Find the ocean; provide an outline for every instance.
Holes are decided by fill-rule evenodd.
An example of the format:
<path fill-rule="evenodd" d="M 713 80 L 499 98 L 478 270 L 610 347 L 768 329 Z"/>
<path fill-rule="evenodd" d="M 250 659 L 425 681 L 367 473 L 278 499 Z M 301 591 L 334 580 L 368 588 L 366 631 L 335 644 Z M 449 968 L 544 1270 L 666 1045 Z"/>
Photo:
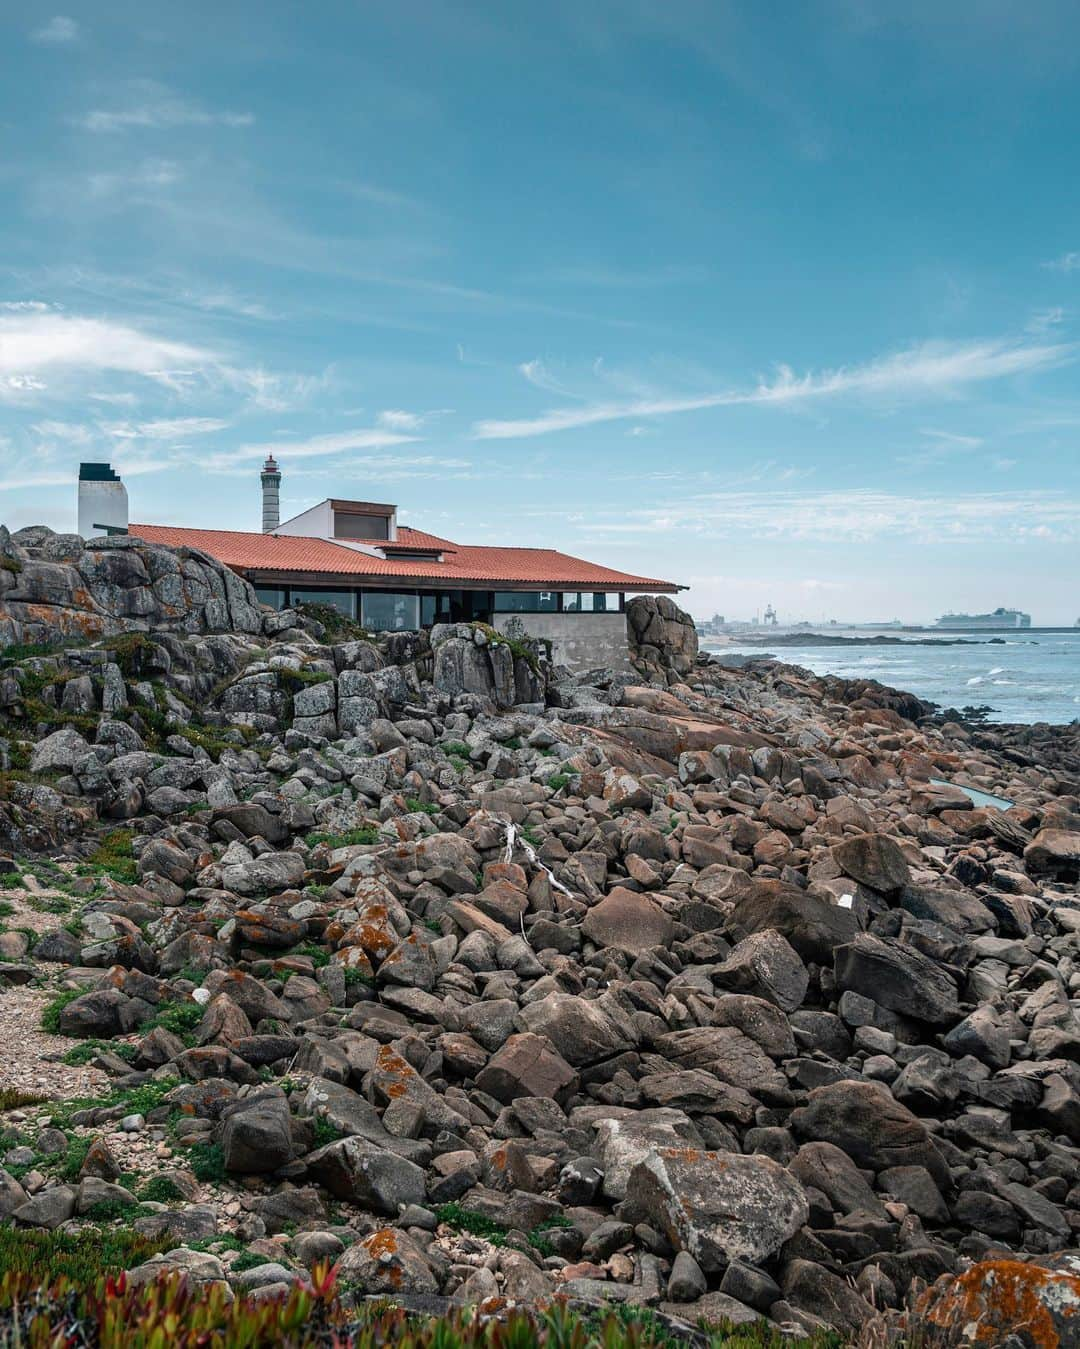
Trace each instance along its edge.
<path fill-rule="evenodd" d="M 775 647 L 717 643 L 706 637 L 702 649 L 718 653 L 772 654 L 782 661 L 806 668 L 817 674 L 854 678 L 870 678 L 944 707 L 991 706 L 990 722 L 1066 724 L 1080 717 L 1080 631 L 1063 632 L 1012 632 L 1000 634 L 963 634 L 973 645 L 934 646 L 918 644 L 908 639 L 898 646 L 851 646 L 779 645 Z M 861 632 L 850 635 L 870 636 L 874 633 Z M 1004 644 L 988 639 L 1000 636 Z"/>

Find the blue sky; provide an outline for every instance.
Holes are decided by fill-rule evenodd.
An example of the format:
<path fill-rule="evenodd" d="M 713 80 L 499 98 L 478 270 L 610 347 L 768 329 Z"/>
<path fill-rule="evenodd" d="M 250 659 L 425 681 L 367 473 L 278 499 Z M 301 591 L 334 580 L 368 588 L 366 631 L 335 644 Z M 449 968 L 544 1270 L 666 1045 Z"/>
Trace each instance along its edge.
<path fill-rule="evenodd" d="M 405 521 L 468 541 L 545 545 L 688 584 L 694 614 L 748 615 L 772 601 L 785 617 L 932 618 L 944 609 L 1019 604 L 1047 624 L 1080 616 L 1080 394 L 1077 383 L 1080 300 L 1080 8 L 1065 0 L 724 2 L 652 0 L 381 4 L 100 0 L 63 7 L 7 0 L 0 32 L 0 521 L 72 528 L 78 460 L 110 459 L 125 475 L 137 521 L 258 529 L 258 465 L 271 447 L 281 462 L 286 513 L 330 494 L 398 501 Z"/>

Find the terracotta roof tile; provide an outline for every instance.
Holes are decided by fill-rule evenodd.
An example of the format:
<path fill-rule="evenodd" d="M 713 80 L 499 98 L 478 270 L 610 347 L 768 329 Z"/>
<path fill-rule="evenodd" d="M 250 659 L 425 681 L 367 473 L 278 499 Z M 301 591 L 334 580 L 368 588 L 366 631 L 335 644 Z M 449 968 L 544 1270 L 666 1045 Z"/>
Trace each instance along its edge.
<path fill-rule="evenodd" d="M 136 524 L 131 524 L 128 532 L 149 542 L 203 550 L 233 569 L 245 572 L 318 572 L 344 578 L 399 578 L 414 583 L 468 583 L 539 584 L 558 589 L 580 586 L 617 590 L 676 591 L 679 587 L 671 582 L 620 572 L 548 549 L 459 545 L 418 530 L 399 528 L 399 545 L 442 548 L 444 561 L 376 557 L 338 542 L 300 536 Z"/>

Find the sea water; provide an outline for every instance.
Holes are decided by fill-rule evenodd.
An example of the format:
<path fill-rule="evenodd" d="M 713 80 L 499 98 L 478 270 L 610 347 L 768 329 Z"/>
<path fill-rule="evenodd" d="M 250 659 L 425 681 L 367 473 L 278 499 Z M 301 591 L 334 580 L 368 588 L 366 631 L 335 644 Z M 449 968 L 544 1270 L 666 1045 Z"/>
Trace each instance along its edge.
<path fill-rule="evenodd" d="M 902 645 L 874 646 L 778 645 L 774 648 L 703 642 L 703 649 L 717 653 L 772 654 L 783 662 L 804 667 L 816 674 L 873 679 L 888 686 L 907 691 L 942 707 L 991 706 L 990 721 L 1029 724 L 1039 722 L 1063 724 L 1080 718 L 1080 630 L 1061 632 L 1010 632 L 1006 634 L 964 634 L 971 645 L 925 645 L 900 634 Z"/>

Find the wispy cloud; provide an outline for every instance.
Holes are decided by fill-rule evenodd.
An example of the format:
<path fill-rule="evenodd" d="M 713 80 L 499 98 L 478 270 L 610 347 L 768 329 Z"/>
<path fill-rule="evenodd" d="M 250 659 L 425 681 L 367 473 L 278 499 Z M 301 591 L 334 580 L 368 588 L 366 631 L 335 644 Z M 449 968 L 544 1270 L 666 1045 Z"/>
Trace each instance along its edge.
<path fill-rule="evenodd" d="M 229 426 L 229 421 L 208 417 L 182 417 L 158 419 L 141 422 L 104 423 L 101 428 L 105 434 L 119 440 L 131 440 L 146 439 L 154 441 L 167 441 L 211 434 L 224 430 Z"/>
<path fill-rule="evenodd" d="M 399 409 L 387 409 L 378 413 L 376 420 L 380 426 L 392 429 L 409 431 L 418 429 L 424 421 L 423 415 Z"/>
<path fill-rule="evenodd" d="M 167 384 L 170 370 L 204 364 L 211 360 L 210 352 L 190 344 L 159 338 L 120 323 L 47 311 L 0 314 L 0 381 L 7 379 L 15 387 L 24 387 L 21 381 L 34 381 L 28 387 L 44 387 L 41 380 L 55 372 L 78 370 L 90 372 L 107 371 L 138 375 Z"/>
<path fill-rule="evenodd" d="M 1080 498 L 1060 491 L 990 492 L 938 496 L 907 494 L 870 489 L 850 489 L 809 492 L 739 492 L 709 493 L 643 508 L 617 519 L 582 521 L 583 532 L 597 539 L 671 534 L 754 538 L 842 545 L 866 545 L 891 538 L 924 545 L 983 544 L 993 541 L 1017 543 L 1032 539 L 1071 543 L 1080 537 Z"/>
<path fill-rule="evenodd" d="M 72 18 L 61 15 L 56 15 L 40 28 L 33 31 L 30 35 L 32 41 L 48 45 L 60 45 L 72 43 L 78 40 L 80 32 L 78 23 Z"/>
<path fill-rule="evenodd" d="M 1071 273 L 1080 270 L 1080 251 L 1068 251 L 1057 258 L 1044 262 L 1043 267 L 1048 269 L 1067 273 Z"/>
<path fill-rule="evenodd" d="M 788 367 L 781 365 L 776 376 L 748 390 L 726 390 L 691 396 L 637 399 L 626 402 L 605 402 L 582 407 L 554 409 L 532 419 L 483 420 L 473 424 L 473 436 L 482 439 L 523 438 L 621 420 L 649 418 L 735 405 L 782 405 L 846 395 L 897 399 L 938 396 L 971 384 L 1051 368 L 1072 359 L 1073 344 L 1029 344 L 1000 340 L 961 344 L 931 342 L 860 365 L 798 376 Z"/>
<path fill-rule="evenodd" d="M 174 185 L 183 176 L 181 168 L 176 162 L 166 159 L 148 159 L 129 172 L 99 172 L 90 174 L 86 180 L 91 195 L 97 198 L 109 197 L 120 191 L 150 191 Z"/>
<path fill-rule="evenodd" d="M 204 467 L 213 470 L 227 470 L 236 465 L 262 459 L 271 454 L 283 462 L 340 455 L 345 453 L 381 449 L 414 442 L 417 438 L 385 429 L 360 428 L 291 441 L 276 441 L 242 445 L 236 448 L 202 457 L 200 461 Z"/>
<path fill-rule="evenodd" d="M 168 129 L 180 127 L 201 127 L 220 126 L 238 128 L 253 125 L 255 118 L 250 112 L 208 109 L 197 103 L 180 98 L 164 86 L 152 81 L 136 81 L 131 89 L 132 99 L 126 106 L 112 109 L 95 109 L 78 119 L 78 124 L 91 132 L 110 133 L 134 129 Z"/>

